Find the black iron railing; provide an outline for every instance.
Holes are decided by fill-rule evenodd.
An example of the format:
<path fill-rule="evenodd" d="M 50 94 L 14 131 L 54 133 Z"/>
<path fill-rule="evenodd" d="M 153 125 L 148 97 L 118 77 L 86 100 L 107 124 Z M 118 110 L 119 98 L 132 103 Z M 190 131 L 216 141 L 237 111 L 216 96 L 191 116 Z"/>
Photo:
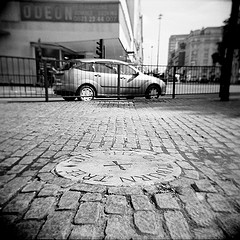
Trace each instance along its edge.
<path fill-rule="evenodd" d="M 90 97 L 115 97 L 119 99 L 123 97 L 131 98 L 136 97 L 148 97 L 148 94 L 162 94 L 171 95 L 173 99 L 177 94 L 195 94 L 218 93 L 220 88 L 219 80 L 221 73 L 220 67 L 212 66 L 163 66 L 145 65 L 129 67 L 129 65 L 119 64 L 119 62 L 105 63 L 96 63 L 86 62 L 82 63 L 76 60 L 64 61 L 59 61 L 51 59 L 40 59 L 0 56 L 0 98 L 26 97 L 43 98 L 47 101 L 51 98 L 62 96 L 65 100 L 70 100 L 81 99 L 81 96 Z M 159 82 L 165 82 L 166 90 L 164 88 Z M 145 75 L 139 75 L 138 70 Z M 154 82 L 157 78 L 158 82 Z"/>

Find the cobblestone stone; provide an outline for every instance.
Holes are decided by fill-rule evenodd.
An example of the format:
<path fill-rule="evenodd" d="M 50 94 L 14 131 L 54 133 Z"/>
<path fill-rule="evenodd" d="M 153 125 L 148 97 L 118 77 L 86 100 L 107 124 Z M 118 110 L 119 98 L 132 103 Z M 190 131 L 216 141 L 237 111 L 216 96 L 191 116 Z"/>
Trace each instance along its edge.
<path fill-rule="evenodd" d="M 4 186 L 6 183 L 13 179 L 16 175 L 17 174 L 10 174 L 8 175 L 4 175 L 0 176 L 0 187 Z"/>
<path fill-rule="evenodd" d="M 12 166 L 11 170 L 10 170 L 6 173 L 11 174 L 17 174 L 23 171 L 27 166 L 28 165 L 17 165 L 13 167 Z"/>
<path fill-rule="evenodd" d="M 59 203 L 58 204 L 58 209 L 62 209 L 69 210 L 74 209 L 78 206 L 80 197 L 82 195 L 78 192 L 71 191 L 68 191 L 64 192 L 60 199 Z"/>
<path fill-rule="evenodd" d="M 23 157 L 19 163 L 20 164 L 26 164 L 27 165 L 32 163 L 36 158 L 33 156 L 26 156 L 24 157 Z"/>
<path fill-rule="evenodd" d="M 45 184 L 45 185 L 38 194 L 39 197 L 50 196 L 55 196 L 57 195 L 60 188 L 59 187 L 59 186 L 51 184 Z"/>
<path fill-rule="evenodd" d="M 70 190 L 76 191 L 87 192 L 91 192 L 104 193 L 106 191 L 106 187 L 105 186 L 97 185 L 91 185 L 83 183 L 78 183 L 70 188 L 72 189 Z"/>
<path fill-rule="evenodd" d="M 155 200 L 158 207 L 158 208 L 163 209 L 180 209 L 180 207 L 176 199 L 172 194 L 173 193 L 163 193 L 161 194 L 155 194 Z"/>
<path fill-rule="evenodd" d="M 200 226 L 206 227 L 212 225 L 215 219 L 215 215 L 213 211 L 211 211 L 210 207 L 208 207 L 204 201 L 200 201 L 192 190 L 188 190 L 183 194 L 185 195 L 180 195 L 181 200 L 184 202 L 186 211 L 187 211 L 192 220 L 193 220 Z"/>
<path fill-rule="evenodd" d="M 115 238 L 122 239 L 138 239 L 139 236 L 137 234 L 133 229 L 130 224 L 130 220 L 125 216 L 115 215 L 110 215 L 107 222 L 106 231 L 106 239 L 117 239 Z"/>
<path fill-rule="evenodd" d="M 195 168 L 188 163 L 189 162 L 183 161 L 178 161 L 177 164 L 181 167 L 185 169 L 194 170 Z"/>
<path fill-rule="evenodd" d="M 38 239 L 67 239 L 68 235 L 69 236 L 71 228 L 70 229 L 72 219 L 73 217 L 73 213 L 68 211 L 64 211 L 58 212 L 57 211 L 55 212 L 47 218 L 47 220 L 41 229 L 41 230 L 38 235 Z"/>
<path fill-rule="evenodd" d="M 177 211 L 168 211 L 164 213 L 164 216 L 166 220 L 166 224 L 168 228 L 172 239 L 192 239 L 192 238 L 189 227 L 184 217 L 181 212 Z"/>
<path fill-rule="evenodd" d="M 224 191 L 228 196 L 238 196 L 240 195 L 240 191 L 239 188 L 238 188 L 234 185 L 232 181 L 224 181 L 218 180 L 217 183 Z"/>
<path fill-rule="evenodd" d="M 226 198 L 219 194 L 215 193 L 208 193 L 207 196 L 207 201 L 210 205 L 214 211 L 219 212 L 235 212 L 234 208 L 233 207 Z"/>
<path fill-rule="evenodd" d="M 26 213 L 24 218 L 27 219 L 42 219 L 46 217 L 51 211 L 54 203 L 55 203 L 55 198 L 53 197 L 48 197 L 44 198 L 36 198 L 31 205 L 30 209 Z"/>
<path fill-rule="evenodd" d="M 153 210 L 153 207 L 150 202 L 148 197 L 144 195 L 133 195 L 132 194 L 131 199 L 133 206 L 133 208 L 138 211 L 139 210 Z"/>
<path fill-rule="evenodd" d="M 18 161 L 19 161 L 20 158 L 18 157 L 11 157 L 13 158 L 8 158 L 4 160 L 4 161 L 0 163 L 0 167 L 10 167 Z"/>
<path fill-rule="evenodd" d="M 136 211 L 138 212 L 134 213 L 134 222 L 137 228 L 141 233 L 146 234 L 157 235 L 157 229 L 155 213 L 151 211 Z"/>
<path fill-rule="evenodd" d="M 28 170 L 26 171 L 25 171 L 22 173 L 21 174 L 22 177 L 35 177 L 37 175 L 37 171 L 35 170 L 36 171 Z"/>
<path fill-rule="evenodd" d="M 1 189 L 0 190 L 0 205 L 1 205 L 6 202 L 23 187 L 25 186 L 30 178 L 26 177 L 16 177 L 10 181 Z"/>
<path fill-rule="evenodd" d="M 87 193 L 83 195 L 81 199 L 81 201 L 88 201 L 86 202 L 91 201 L 101 201 L 102 199 L 102 195 L 99 193 Z"/>
<path fill-rule="evenodd" d="M 112 214 L 125 214 L 127 210 L 127 203 L 126 198 L 125 196 L 115 195 L 109 195 L 108 197 L 107 195 L 107 200 L 106 204 L 105 209 L 106 212 Z"/>
<path fill-rule="evenodd" d="M 185 176 L 185 177 L 198 180 L 199 178 L 199 173 L 197 171 L 193 170 L 186 170 L 188 169 L 184 170 Z"/>
<path fill-rule="evenodd" d="M 76 181 L 73 181 L 69 179 L 63 178 L 54 178 L 52 182 L 51 180 L 51 184 L 57 185 L 58 186 L 64 189 L 66 188 L 68 189 L 74 185 L 75 183 L 76 185 Z"/>
<path fill-rule="evenodd" d="M 96 202 L 82 202 L 80 206 L 74 220 L 75 224 L 96 224 L 98 220 L 101 209 L 101 207 L 100 203 Z"/>
<path fill-rule="evenodd" d="M 34 198 L 35 194 L 36 193 L 25 193 L 23 194 L 19 194 L 14 198 L 4 207 L 3 212 L 16 213 L 21 213 L 25 211 L 28 207 L 33 198 Z"/>
<path fill-rule="evenodd" d="M 43 181 L 45 182 L 49 182 L 54 180 L 55 176 L 51 173 L 47 173 L 43 172 L 45 173 L 38 173 L 37 176 L 39 178 Z"/>
<path fill-rule="evenodd" d="M 70 236 L 69 239 L 77 239 L 75 240 L 82 239 L 91 239 L 102 238 L 105 236 L 100 236 L 96 234 L 96 227 L 93 225 L 76 225 L 78 226 L 74 226 Z"/>
<path fill-rule="evenodd" d="M 57 163 L 49 163 L 45 165 L 39 172 L 48 172 L 52 170 L 56 164 Z"/>
<path fill-rule="evenodd" d="M 36 181 L 33 181 L 26 185 L 22 190 L 22 192 L 32 192 L 36 191 L 36 192 L 40 191 L 44 183 L 40 181 L 34 180 Z"/>
<path fill-rule="evenodd" d="M 195 190 L 201 192 L 211 192 L 216 193 L 217 191 L 214 187 L 210 182 L 209 180 L 205 179 L 200 179 L 202 180 L 195 181 L 194 186 Z"/>
<path fill-rule="evenodd" d="M 16 234 L 14 237 L 16 239 L 34 239 L 36 238 L 38 233 L 40 229 L 43 224 L 43 221 L 29 220 L 27 221 L 23 221 L 15 225 L 17 233 Z"/>
<path fill-rule="evenodd" d="M 133 195 L 131 194 L 141 195 L 143 193 L 141 187 L 137 186 L 131 187 L 132 186 L 126 187 L 121 186 L 119 187 L 110 187 L 108 188 L 108 192 L 109 194 L 124 195 Z"/>

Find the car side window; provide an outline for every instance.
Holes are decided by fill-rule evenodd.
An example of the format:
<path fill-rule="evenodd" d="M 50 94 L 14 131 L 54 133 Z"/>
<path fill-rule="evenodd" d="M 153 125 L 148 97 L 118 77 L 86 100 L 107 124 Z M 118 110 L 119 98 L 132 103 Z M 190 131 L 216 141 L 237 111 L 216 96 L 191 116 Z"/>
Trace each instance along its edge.
<path fill-rule="evenodd" d="M 112 74 L 117 74 L 117 68 L 115 64 L 107 63 L 96 63 L 95 66 L 95 71 L 98 72 Z"/>
<path fill-rule="evenodd" d="M 85 63 L 79 62 L 81 63 L 77 63 L 74 67 L 74 68 L 85 71 L 89 71 L 94 72 L 95 70 L 94 64 L 92 63 Z"/>
<path fill-rule="evenodd" d="M 130 67 L 126 65 L 121 65 L 121 73 L 125 75 L 132 75 L 136 73 L 136 71 Z"/>

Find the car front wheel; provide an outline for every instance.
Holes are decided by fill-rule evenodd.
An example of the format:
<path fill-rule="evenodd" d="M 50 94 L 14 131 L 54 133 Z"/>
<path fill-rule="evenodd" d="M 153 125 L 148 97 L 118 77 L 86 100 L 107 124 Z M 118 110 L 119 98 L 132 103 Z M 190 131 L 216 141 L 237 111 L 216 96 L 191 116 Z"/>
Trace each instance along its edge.
<path fill-rule="evenodd" d="M 88 85 L 85 85 L 81 87 L 79 91 L 78 99 L 82 101 L 89 101 L 93 99 L 94 99 L 95 94 L 95 90 L 93 89 L 94 88 Z"/>
<path fill-rule="evenodd" d="M 148 99 L 155 99 L 159 98 L 160 94 L 161 94 L 161 90 L 159 86 L 155 85 L 152 85 L 148 87 L 145 94 L 145 98 Z"/>

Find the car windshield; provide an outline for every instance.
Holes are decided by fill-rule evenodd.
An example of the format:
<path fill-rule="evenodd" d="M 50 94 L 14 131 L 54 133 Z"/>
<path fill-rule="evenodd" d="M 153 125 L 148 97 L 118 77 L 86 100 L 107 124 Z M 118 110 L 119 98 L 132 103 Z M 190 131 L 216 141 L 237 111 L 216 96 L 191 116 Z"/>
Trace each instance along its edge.
<path fill-rule="evenodd" d="M 68 62 L 64 62 L 60 68 L 60 70 L 69 70 L 74 64 L 75 63 L 70 61 Z"/>

